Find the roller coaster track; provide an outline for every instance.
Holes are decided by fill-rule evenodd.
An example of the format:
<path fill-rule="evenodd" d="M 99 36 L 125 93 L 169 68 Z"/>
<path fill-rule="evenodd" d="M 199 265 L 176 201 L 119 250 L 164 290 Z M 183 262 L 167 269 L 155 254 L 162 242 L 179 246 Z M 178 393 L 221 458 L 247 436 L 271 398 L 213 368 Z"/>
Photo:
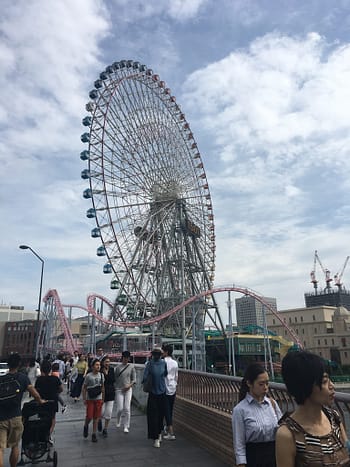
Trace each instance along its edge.
<path fill-rule="evenodd" d="M 67 350 L 71 355 L 77 349 L 73 338 L 69 324 L 59 297 L 56 289 L 50 289 L 47 293 L 43 299 L 43 302 L 47 305 L 52 301 L 57 312 L 58 317 L 60 325 L 65 337 Z"/>
<path fill-rule="evenodd" d="M 141 320 L 137 321 L 112 320 L 105 318 L 95 310 L 95 301 L 97 297 L 112 309 L 114 304 L 111 301 L 99 294 L 89 294 L 87 297 L 87 306 L 85 307 L 78 305 L 62 305 L 57 292 L 55 289 L 48 291 L 43 300 L 45 303 L 52 298 L 57 309 L 59 319 L 67 344 L 67 350 L 70 352 L 76 350 L 72 334 L 63 308 L 66 307 L 74 307 L 82 309 L 94 317 L 99 321 L 109 326 L 114 327 L 118 326 L 123 327 L 136 327 L 155 324 L 171 316 L 180 311 L 185 307 L 209 295 L 217 293 L 233 291 L 245 295 L 251 296 L 263 305 L 274 315 L 288 332 L 294 342 L 301 348 L 303 348 L 302 342 L 292 328 L 287 325 L 277 311 L 259 295 L 255 292 L 247 287 L 232 286 L 219 287 L 204 291 L 187 299 L 175 307 L 159 315 Z"/>

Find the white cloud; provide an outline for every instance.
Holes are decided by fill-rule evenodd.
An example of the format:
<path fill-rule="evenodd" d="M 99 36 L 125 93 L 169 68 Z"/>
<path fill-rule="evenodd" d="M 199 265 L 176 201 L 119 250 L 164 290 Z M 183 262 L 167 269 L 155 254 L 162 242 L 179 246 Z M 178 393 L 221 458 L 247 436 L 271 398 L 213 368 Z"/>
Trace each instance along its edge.
<path fill-rule="evenodd" d="M 294 187 L 294 195 L 302 192 L 302 187 L 297 187 L 298 179 L 309 172 L 313 166 L 326 167 L 334 173 L 342 173 L 345 167 L 349 169 L 349 127 L 348 110 L 350 102 L 350 92 L 347 83 L 350 78 L 350 46 L 346 45 L 331 49 L 324 39 L 314 33 L 308 35 L 305 39 L 285 37 L 277 34 L 271 34 L 255 40 L 248 49 L 232 53 L 224 59 L 194 73 L 186 81 L 184 98 L 204 127 L 213 137 L 216 144 L 216 153 L 221 158 L 226 172 L 231 171 L 232 184 L 239 187 L 251 187 L 258 194 L 263 187 L 270 192 L 284 193 L 288 196 L 290 191 L 284 189 L 285 184 Z"/>
<path fill-rule="evenodd" d="M 2 49 L 0 53 L 5 59 L 0 74 L 0 85 L 3 91 L 0 96 L 0 103 L 4 117 L 2 119 L 6 128 L 2 139 L 7 149 L 0 153 L 0 159 L 8 159 L 8 150 L 15 154 L 21 154 L 22 158 L 30 158 L 39 152 L 45 152 L 45 157 L 49 157 L 57 149 L 61 150 L 63 156 L 68 153 L 74 141 L 79 141 L 70 129 L 71 125 L 78 124 L 81 116 L 88 83 L 92 82 L 96 68 L 100 69 L 98 42 L 108 34 L 109 23 L 107 14 L 101 2 L 83 1 L 70 2 L 63 1 L 53 4 L 46 2 L 35 1 L 28 3 L 22 3 L 20 9 L 14 2 L 8 2 L 8 7 L 4 8 L 0 28 L 2 36 Z"/>
<path fill-rule="evenodd" d="M 269 11 L 258 1 L 223 1 L 219 12 L 214 1 L 139 1 L 111 0 L 107 2 L 87 0 L 52 2 L 34 1 L 17 3 L 9 0 L 4 2 L 0 24 L 1 41 L 0 98 L 0 215 L 4 225 L 0 242 L 2 262 L 1 299 L 14 303 L 15 294 L 36 306 L 37 264 L 32 255 L 18 252 L 18 244 L 27 243 L 46 259 L 45 288 L 57 288 L 64 302 L 84 303 L 86 294 L 94 290 L 110 296 L 108 277 L 101 273 L 104 260 L 94 254 L 100 241 L 89 238 L 93 223 L 84 217 L 90 204 L 80 196 L 87 184 L 78 177 L 84 166 L 78 155 L 82 146 L 78 137 L 84 130 L 80 123 L 92 84 L 104 67 L 115 60 L 133 58 L 152 66 L 162 79 L 167 79 L 193 126 L 198 145 L 203 151 L 205 165 L 213 198 L 217 244 L 217 284 L 234 282 L 277 297 L 282 307 L 293 306 L 303 300 L 300 289 L 305 277 L 306 289 L 314 249 L 318 249 L 328 267 L 333 271 L 342 263 L 347 253 L 349 201 L 349 43 L 331 43 L 319 33 L 300 36 L 277 32 L 256 38 L 263 20 L 265 30 L 272 30 L 281 23 L 278 13 L 268 25 Z M 297 23 L 311 11 L 302 5 L 297 11 Z M 183 96 L 179 91 L 187 71 L 201 67 L 186 79 Z M 303 24 L 299 30 L 313 30 Z M 290 15 L 283 24 L 293 23 Z"/>
<path fill-rule="evenodd" d="M 328 259 L 333 273 L 348 253 L 348 238 L 350 231 L 348 224 L 349 205 L 348 186 L 350 139 L 350 123 L 349 119 L 350 93 L 348 84 L 350 77 L 350 44 L 328 44 L 326 40 L 314 32 L 304 37 L 290 37 L 272 33 L 254 40 L 247 48 L 235 51 L 221 60 L 191 74 L 185 82 L 183 99 L 200 129 L 198 140 L 200 145 L 201 135 L 211 141 L 212 148 L 207 155 L 207 171 L 213 199 L 217 238 L 217 283 L 233 282 L 250 286 L 267 295 L 282 296 L 281 306 L 303 306 L 303 299 L 300 289 L 304 277 L 305 290 L 309 290 L 308 277 L 312 262 L 313 250 L 320 249 Z"/>
<path fill-rule="evenodd" d="M 129 22 L 147 18 L 152 18 L 163 15 L 179 21 L 185 21 L 190 19 L 197 15 L 201 7 L 207 3 L 207 0 L 164 0 L 160 2 L 156 0 L 148 0 L 147 2 L 140 0 L 136 0 L 132 2 L 125 0 L 114 0 L 114 6 L 118 7 L 119 13 L 123 18 L 124 20 Z"/>
<path fill-rule="evenodd" d="M 79 156 L 82 146 L 79 136 L 83 131 L 81 123 L 89 91 L 98 72 L 103 69 L 100 42 L 108 36 L 111 25 L 108 12 L 101 1 L 76 1 L 44 2 L 35 0 L 19 4 L 9 1 L 3 6 L 0 24 L 1 41 L 0 52 L 1 65 L 0 74 L 0 130 L 1 134 L 0 159 L 2 169 L 0 175 L 0 214 L 6 226 L 1 237 L 0 245 L 3 261 L 2 292 L 1 299 L 14 303 L 14 296 L 9 297 L 9 290 L 15 291 L 19 279 L 23 293 L 20 297 L 33 297 L 33 285 L 36 281 L 36 259 L 19 252 L 18 245 L 23 243 L 31 245 L 46 261 L 45 279 L 50 286 L 59 289 L 67 278 L 66 266 L 74 262 L 86 271 L 94 268 L 85 266 L 87 262 L 95 266 L 99 263 L 95 255 L 96 243 L 89 236 L 91 227 L 85 216 L 87 206 L 81 195 L 85 185 L 79 177 L 82 166 Z M 24 278 L 21 270 L 28 263 L 28 270 Z M 76 277 L 86 280 L 85 273 L 81 272 Z M 105 279 L 101 273 L 97 281 Z M 49 271 L 55 264 L 56 272 Z"/>

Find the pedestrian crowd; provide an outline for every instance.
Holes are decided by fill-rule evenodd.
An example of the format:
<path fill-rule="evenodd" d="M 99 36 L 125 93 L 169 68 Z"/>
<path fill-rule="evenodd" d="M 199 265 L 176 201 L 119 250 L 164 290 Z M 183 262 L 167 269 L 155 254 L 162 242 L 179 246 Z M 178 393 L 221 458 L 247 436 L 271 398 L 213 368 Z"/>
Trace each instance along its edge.
<path fill-rule="evenodd" d="M 335 395 L 334 386 L 326 370 L 324 360 L 315 354 L 302 350 L 287 353 L 282 362 L 282 376 L 289 394 L 294 397 L 297 407 L 292 413 L 283 413 L 279 405 L 269 392 L 269 374 L 259 361 L 249 364 L 241 382 L 239 401 L 232 409 L 232 429 L 236 467 L 350 467 L 349 443 L 343 422 L 337 411 L 332 408 Z M 134 365 L 130 361 L 130 352 L 126 350 L 122 352 L 121 362 L 113 369 L 109 356 L 99 349 L 96 355 L 80 355 L 76 352 L 70 359 L 63 359 L 60 355 L 52 362 L 48 355 L 38 366 L 34 359 L 30 361 L 26 372 L 19 371 L 21 360 L 19 354 L 13 354 L 8 357 L 9 374 L 0 378 L 0 467 L 3 467 L 4 448 L 11 448 L 9 460 L 11 467 L 16 466 L 19 458 L 19 444 L 23 430 L 21 411 L 22 395 L 26 390 L 39 405 L 52 401 L 50 434 L 49 443 L 55 426 L 55 416 L 59 409 L 64 413 L 66 407 L 61 395 L 65 387 L 76 404 L 82 397 L 86 413 L 82 431 L 83 437 L 87 438 L 92 424 L 91 442 L 98 442 L 97 431 L 106 439 L 114 407 L 116 402 L 116 427 L 122 429 L 125 434 L 129 434 L 131 417 L 130 410 L 133 388 L 136 383 L 136 373 Z M 172 345 L 163 345 L 152 350 L 150 359 L 145 365 L 142 381 L 144 391 L 148 392 L 147 409 L 147 430 L 154 447 L 160 448 L 162 440 L 176 440 L 173 425 L 173 412 L 178 376 L 178 364 L 172 357 Z M 3 388 L 9 387 L 16 382 L 16 390 L 13 399 L 4 397 Z"/>
<path fill-rule="evenodd" d="M 97 432 L 101 432 L 103 438 L 108 437 L 108 429 L 112 416 L 114 406 L 116 402 L 116 427 L 121 428 L 126 435 L 130 429 L 132 392 L 133 387 L 136 383 L 136 373 L 134 365 L 130 361 L 130 352 L 126 350 L 122 352 L 121 362 L 115 368 L 111 366 L 110 357 L 99 348 L 95 357 L 91 353 L 86 356 L 77 352 L 69 358 L 59 355 L 53 360 L 49 354 L 39 364 L 35 359 L 31 359 L 26 367 L 22 366 L 21 357 L 17 354 L 11 354 L 8 358 L 8 374 L 0 378 L 0 467 L 4 465 L 4 449 L 11 448 L 9 460 L 11 467 L 17 466 L 20 454 L 19 446 L 24 429 L 22 417 L 22 396 L 26 391 L 40 405 L 46 404 L 50 411 L 50 425 L 48 443 L 53 445 L 53 433 L 56 421 L 56 413 L 60 410 L 64 413 L 67 407 L 62 396 L 65 387 L 74 404 L 82 399 L 85 406 L 85 419 L 82 432 L 84 438 L 88 438 L 90 426 L 92 424 L 91 441 L 95 443 L 98 441 Z M 177 362 L 172 359 L 172 346 L 164 346 L 164 359 L 160 359 L 163 350 L 157 348 L 152 351 L 152 359 L 162 365 L 162 371 L 156 374 L 154 365 L 148 362 L 145 368 L 145 374 L 150 373 L 153 377 L 153 384 L 149 394 L 148 406 L 152 409 L 152 400 L 156 399 L 155 412 L 152 416 L 148 410 L 148 433 L 150 438 L 159 441 L 162 431 L 165 439 L 174 440 L 175 436 L 172 425 L 172 414 L 177 382 Z"/>

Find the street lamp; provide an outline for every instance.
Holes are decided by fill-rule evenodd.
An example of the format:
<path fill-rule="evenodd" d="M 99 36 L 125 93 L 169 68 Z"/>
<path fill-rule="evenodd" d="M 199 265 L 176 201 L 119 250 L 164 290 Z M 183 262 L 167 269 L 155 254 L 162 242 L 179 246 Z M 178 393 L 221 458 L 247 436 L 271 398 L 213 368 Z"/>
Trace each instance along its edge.
<path fill-rule="evenodd" d="M 24 250 L 28 249 L 38 258 L 42 265 L 41 270 L 40 284 L 39 293 L 39 298 L 37 312 L 36 334 L 36 337 L 34 343 L 34 348 L 33 350 L 36 358 L 38 357 L 39 337 L 40 327 L 40 323 L 41 301 L 42 291 L 43 279 L 44 265 L 44 261 L 30 246 L 24 245 L 20 245 L 19 248 Z"/>

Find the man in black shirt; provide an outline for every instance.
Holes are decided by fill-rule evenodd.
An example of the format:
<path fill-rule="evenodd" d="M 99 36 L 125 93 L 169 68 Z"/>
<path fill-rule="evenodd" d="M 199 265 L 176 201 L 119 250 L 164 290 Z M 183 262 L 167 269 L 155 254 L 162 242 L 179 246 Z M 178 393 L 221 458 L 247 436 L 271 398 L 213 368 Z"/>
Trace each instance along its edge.
<path fill-rule="evenodd" d="M 63 387 L 61 382 L 59 378 L 50 374 L 51 370 L 51 363 L 48 361 L 43 361 L 41 365 L 41 376 L 38 377 L 35 384 L 35 388 L 42 398 L 46 400 L 54 401 L 53 407 L 53 411 L 51 414 L 52 418 L 52 422 L 50 430 L 50 442 L 53 442 L 51 436 L 55 426 L 55 417 L 58 410 L 58 395 L 63 391 Z"/>
<path fill-rule="evenodd" d="M 7 403 L 1 406 L 0 413 L 0 467 L 4 467 L 4 448 L 11 448 L 9 460 L 11 467 L 16 467 L 19 457 L 19 444 L 23 431 L 23 426 L 21 412 L 21 404 L 23 393 L 27 390 L 34 399 L 40 403 L 44 403 L 40 396 L 31 383 L 27 375 L 17 372 L 21 362 L 21 358 L 17 353 L 9 355 L 8 360 L 9 374 L 0 378 L 5 378 L 9 375 L 13 377 L 18 383 L 19 387 L 19 392 L 15 398 L 11 403 Z"/>

